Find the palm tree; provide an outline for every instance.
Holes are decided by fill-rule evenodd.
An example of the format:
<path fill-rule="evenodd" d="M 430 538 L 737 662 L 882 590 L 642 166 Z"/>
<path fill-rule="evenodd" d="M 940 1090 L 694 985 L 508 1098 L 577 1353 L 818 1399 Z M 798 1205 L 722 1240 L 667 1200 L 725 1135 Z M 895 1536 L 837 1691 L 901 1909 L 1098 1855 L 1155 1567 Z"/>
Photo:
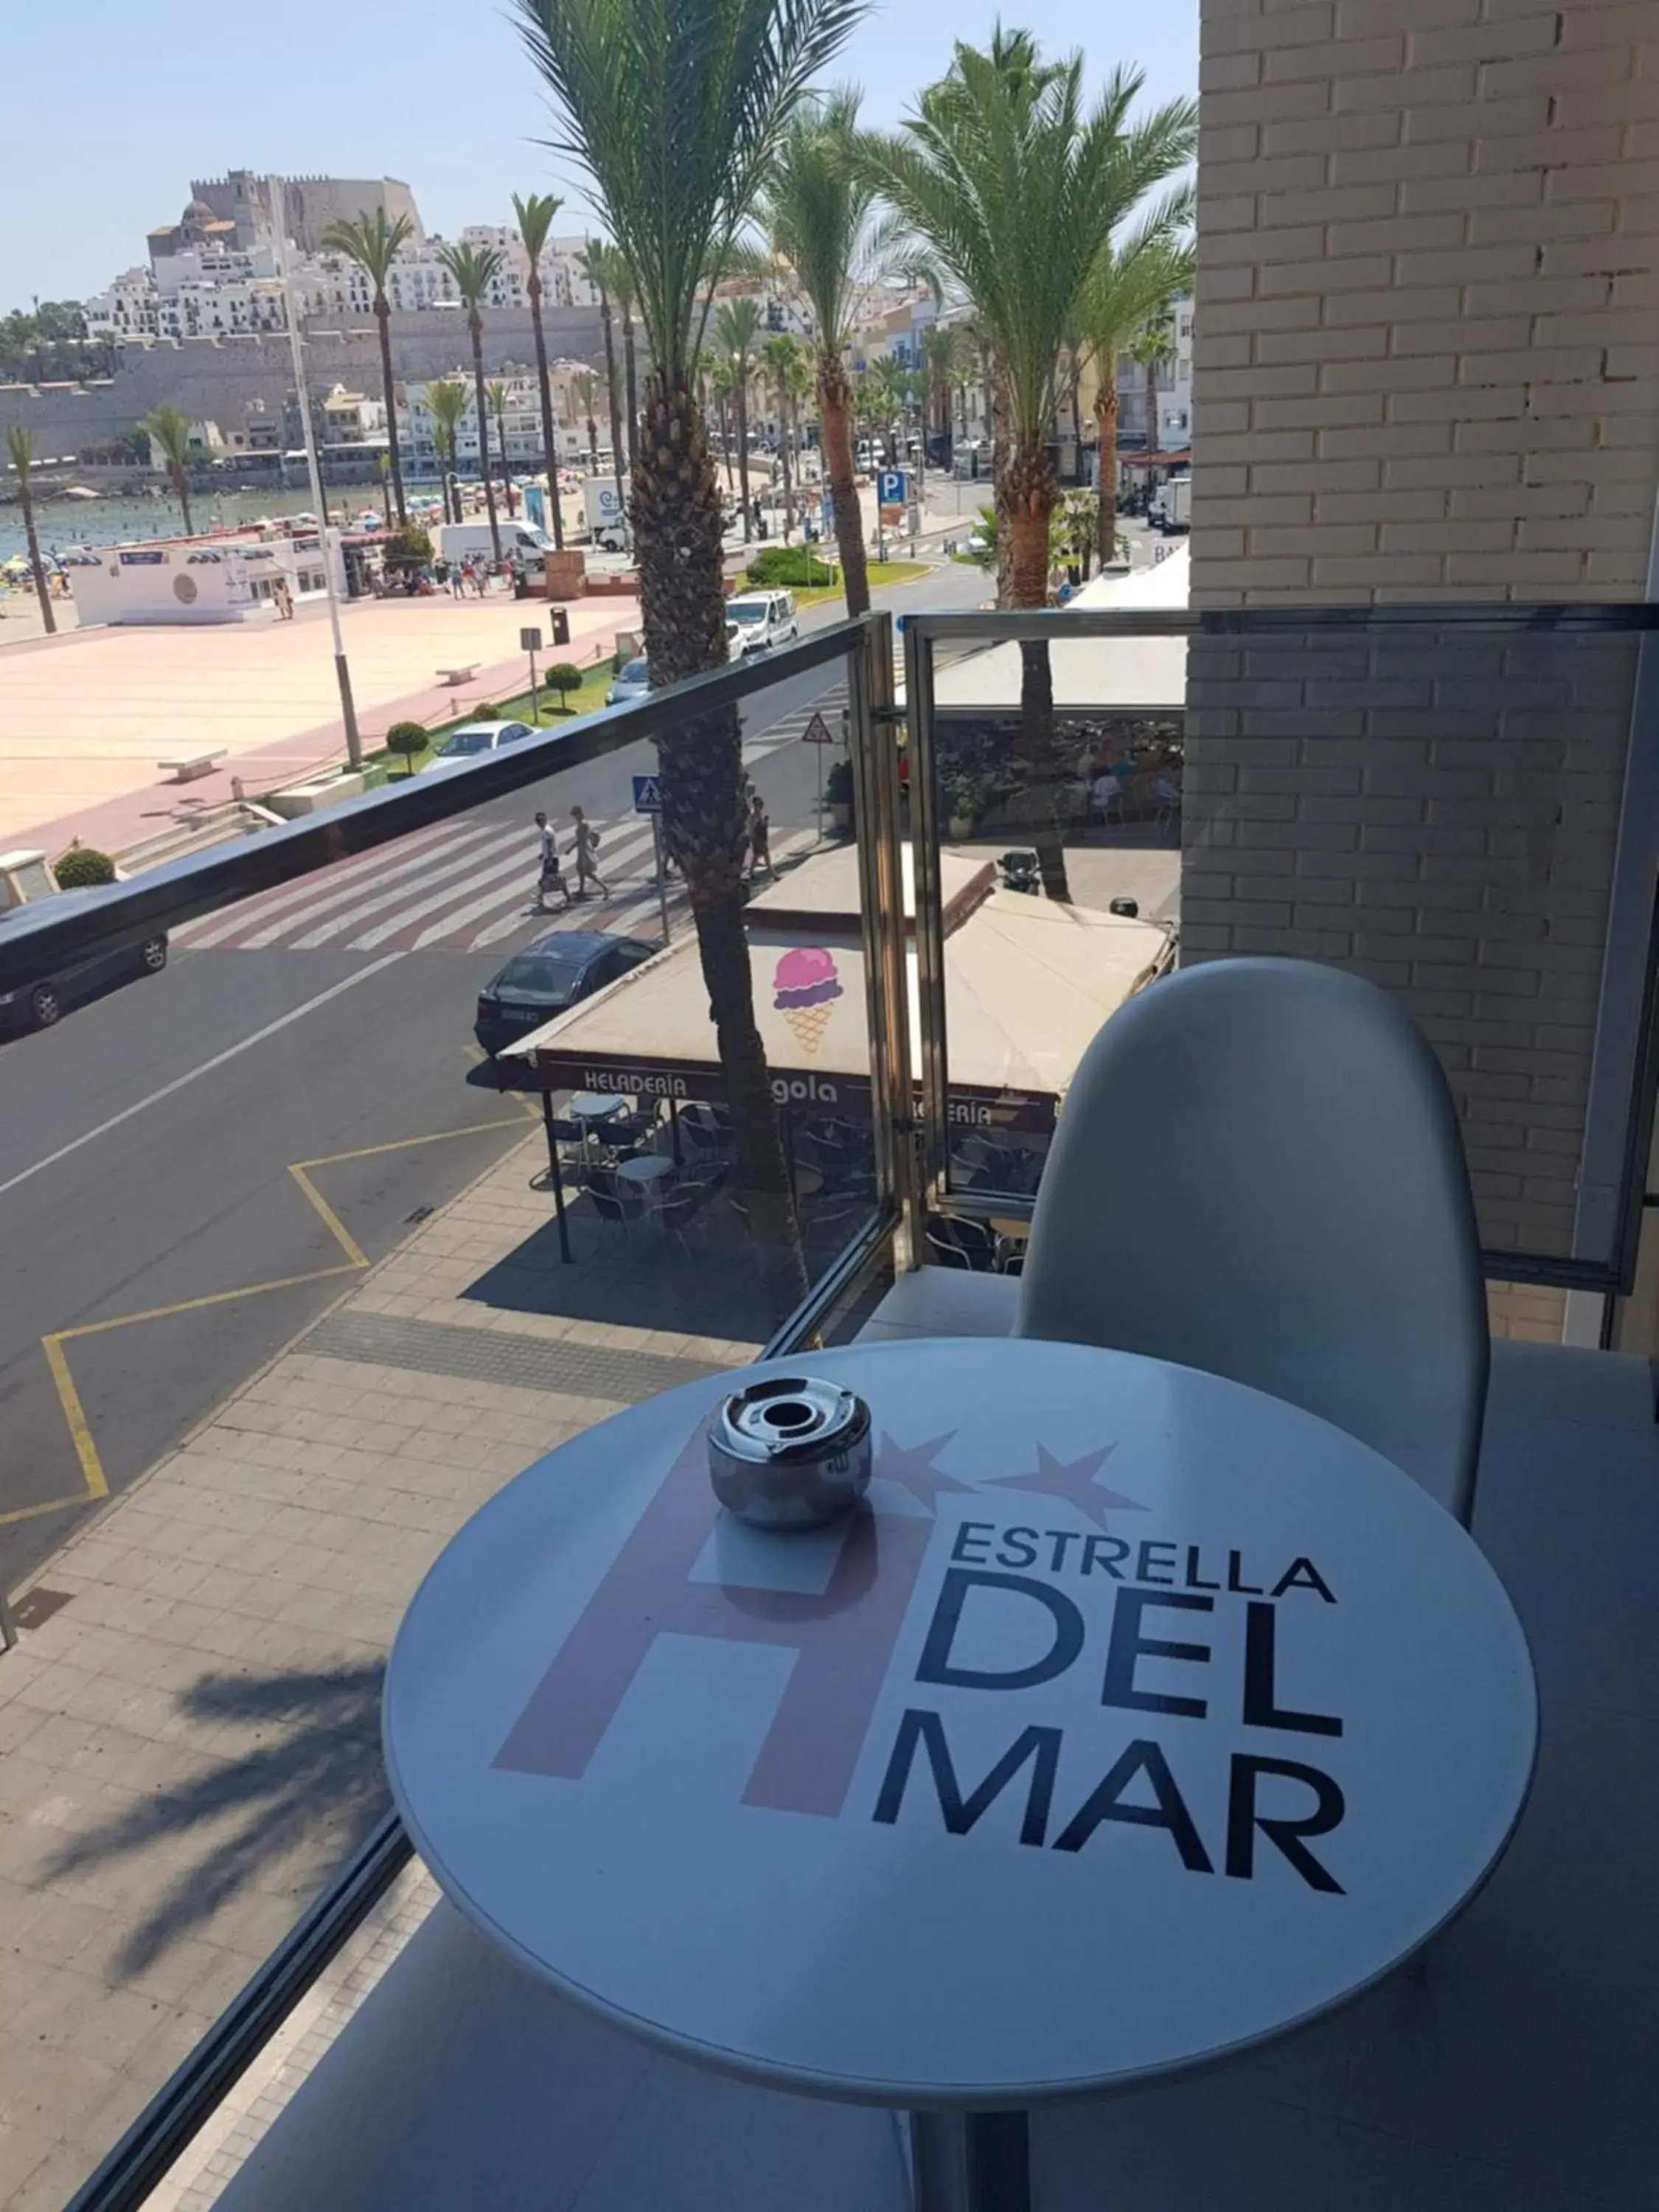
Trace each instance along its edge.
<path fill-rule="evenodd" d="M 606 256 L 610 290 L 621 323 L 625 404 L 625 422 L 628 470 L 631 472 L 638 427 L 638 412 L 633 276 L 624 255 L 611 248 Z"/>
<path fill-rule="evenodd" d="M 924 328 L 921 338 L 922 362 L 926 387 L 927 430 L 944 439 L 950 437 L 951 378 L 959 354 L 959 337 L 956 326 L 935 323 Z"/>
<path fill-rule="evenodd" d="M 795 402 L 800 388 L 800 352 L 794 338 L 785 331 L 768 338 L 760 349 L 760 371 L 777 404 L 781 483 L 784 504 L 784 543 L 788 544 L 795 517 L 791 477 L 791 445 Z"/>
<path fill-rule="evenodd" d="M 158 450 L 181 507 L 185 535 L 193 534 L 189 495 L 188 471 L 191 422 L 178 410 L 168 404 L 161 404 L 139 420 L 137 429 L 150 441 L 153 453 Z"/>
<path fill-rule="evenodd" d="M 571 385 L 573 403 L 584 417 L 588 443 L 590 475 L 597 478 L 599 472 L 598 429 L 594 410 L 597 394 L 597 377 L 592 370 L 580 370 L 572 375 Z"/>
<path fill-rule="evenodd" d="M 999 33 L 988 54 L 958 42 L 949 76 L 926 92 L 900 135 L 862 139 L 860 156 L 866 173 L 972 305 L 981 335 L 994 355 L 1007 430 L 997 491 L 1008 525 L 1010 600 L 1017 607 L 1042 607 L 1047 600 L 1050 520 L 1058 493 L 1047 446 L 1059 392 L 1062 345 L 1085 282 L 1115 225 L 1146 192 L 1188 159 L 1196 125 L 1193 102 L 1173 102 L 1130 129 L 1127 117 L 1143 81 L 1138 72 L 1115 70 L 1092 111 L 1084 113 L 1081 56 L 1045 64 L 1029 34 Z M 1067 898 L 1048 653 L 1042 643 L 1024 645 L 1019 750 L 1025 766 L 1030 827 L 1049 896 Z"/>
<path fill-rule="evenodd" d="M 805 87 L 835 54 L 864 11 L 864 0 L 516 0 L 532 56 L 550 89 L 561 128 L 556 149 L 576 160 L 634 274 L 649 361 L 632 498 L 647 659 L 654 685 L 672 684 L 727 663 L 720 495 L 694 384 L 711 305 L 706 273 L 723 265 Z M 781 1253 L 791 1284 L 804 1279 L 778 1118 L 755 1015 L 749 950 L 743 925 L 742 871 L 747 841 L 738 714 L 720 708 L 688 716 L 658 738 L 664 833 L 686 882 L 753 1227 L 763 1250 Z"/>
<path fill-rule="evenodd" d="M 870 604 L 864 533 L 854 463 L 855 392 L 846 365 L 853 331 L 871 287 L 895 270 L 886 247 L 886 230 L 872 221 L 876 195 L 849 159 L 857 125 L 859 92 L 845 86 L 805 104 L 785 134 L 769 175 L 758 216 L 774 254 L 788 267 L 811 310 L 821 436 L 848 613 L 866 613 Z"/>
<path fill-rule="evenodd" d="M 389 274 L 399 252 L 414 233 L 411 220 L 403 214 L 389 223 L 384 205 L 350 221 L 338 220 L 329 226 L 322 239 L 324 249 L 341 252 L 365 271 L 374 287 L 373 310 L 377 321 L 388 435 L 391 472 L 399 526 L 406 526 L 407 517 L 397 428 L 396 400 L 389 331 L 391 309 L 386 288 Z"/>
<path fill-rule="evenodd" d="M 504 265 L 504 257 L 498 248 L 442 243 L 437 249 L 439 259 L 448 272 L 466 309 L 473 358 L 474 392 L 478 426 L 480 469 L 483 479 L 495 562 L 499 568 L 501 559 L 501 544 L 489 459 L 486 400 L 482 340 L 482 307 Z"/>
<path fill-rule="evenodd" d="M 505 502 L 508 519 L 513 520 L 515 514 L 514 498 L 508 463 L 505 422 L 510 388 L 504 380 L 493 380 L 486 388 L 490 412 L 495 422 L 497 434 L 497 446 Z"/>
<path fill-rule="evenodd" d="M 735 381 L 732 362 L 729 356 L 716 354 L 709 359 L 706 374 L 708 384 L 718 406 L 728 491 L 735 489 L 735 475 L 730 404 Z"/>
<path fill-rule="evenodd" d="M 32 470 L 35 455 L 33 433 L 21 423 L 12 423 L 7 428 L 7 447 L 11 466 L 15 474 L 29 563 L 39 599 L 46 633 L 55 634 L 56 623 L 40 548 L 33 504 Z"/>
<path fill-rule="evenodd" d="M 1112 557 L 1115 533 L 1118 399 L 1116 374 L 1118 358 L 1140 327 L 1167 313 L 1170 301 L 1192 286 L 1194 255 L 1184 234 L 1192 209 L 1191 191 L 1182 189 L 1151 210 L 1122 241 L 1113 240 L 1103 248 L 1086 282 L 1079 305 L 1079 327 L 1086 358 L 1092 360 L 1097 382 L 1094 410 L 1097 428 L 1097 550 L 1103 564 Z"/>
<path fill-rule="evenodd" d="M 432 380 L 427 385 L 426 403 L 433 419 L 434 447 L 437 450 L 445 520 L 459 523 L 462 520 L 458 483 L 453 489 L 454 513 L 451 515 L 452 477 L 457 465 L 459 427 L 470 403 L 467 387 L 461 379 Z"/>
<path fill-rule="evenodd" d="M 714 336 L 726 350 L 732 364 L 743 512 L 743 530 L 744 544 L 751 541 L 751 528 L 748 428 L 748 394 L 752 369 L 752 352 L 763 322 L 761 308 L 754 299 L 744 297 L 721 303 L 714 317 Z"/>
<path fill-rule="evenodd" d="M 540 261 L 562 201 L 552 195 L 532 195 L 524 199 L 514 194 L 513 201 L 515 219 L 529 264 L 526 288 L 532 324 L 539 396 L 544 464 L 547 471 L 552 534 L 556 550 L 563 548 L 562 507 L 558 481 L 558 453 L 542 309 L 543 290 Z"/>
<path fill-rule="evenodd" d="M 620 417 L 621 404 L 615 348 L 614 326 L 611 295 L 612 268 L 611 252 L 602 240 L 589 240 L 579 263 L 599 295 L 604 337 L 606 384 L 612 445 L 613 472 L 619 508 L 627 514 L 623 477 L 625 458 Z"/>

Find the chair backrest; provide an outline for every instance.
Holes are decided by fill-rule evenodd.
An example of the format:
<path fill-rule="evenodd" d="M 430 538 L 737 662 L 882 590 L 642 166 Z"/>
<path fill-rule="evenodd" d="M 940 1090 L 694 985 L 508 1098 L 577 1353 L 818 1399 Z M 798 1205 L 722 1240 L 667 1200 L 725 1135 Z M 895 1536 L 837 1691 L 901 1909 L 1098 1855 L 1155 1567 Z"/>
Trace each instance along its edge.
<path fill-rule="evenodd" d="M 1359 977 L 1309 962 L 1237 957 L 1182 970 L 1129 1002 L 1096 1036 L 1069 1091 L 1036 1201 L 1015 1333 L 1136 1351 L 1226 1376 L 1304 1407 L 1373 1445 L 1468 1521 L 1490 1350 L 1474 1209 L 1454 1106 L 1437 1061 L 1395 1002 Z"/>
<path fill-rule="evenodd" d="M 628 1208 L 619 1196 L 595 1183 L 589 1182 L 588 1195 L 601 1220 L 620 1223 L 628 1218 L 635 1209 Z"/>

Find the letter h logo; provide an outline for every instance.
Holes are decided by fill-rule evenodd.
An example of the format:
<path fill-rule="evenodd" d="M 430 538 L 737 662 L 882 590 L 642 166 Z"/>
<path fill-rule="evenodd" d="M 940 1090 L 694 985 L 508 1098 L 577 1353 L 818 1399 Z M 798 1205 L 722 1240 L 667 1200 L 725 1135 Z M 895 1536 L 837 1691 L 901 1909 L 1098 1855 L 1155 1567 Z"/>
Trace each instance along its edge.
<path fill-rule="evenodd" d="M 775 1809 L 836 1817 L 843 1804 L 934 1525 L 931 1517 L 859 1512 L 848 1522 L 837 1562 L 821 1595 L 690 1579 L 716 1514 L 707 1475 L 705 1430 L 700 1425 L 678 1458 L 525 1707 L 493 1763 L 499 1769 L 576 1780 L 585 1772 L 658 1635 L 675 1633 L 792 1649 L 796 1661 L 744 1793 L 744 1803 Z"/>

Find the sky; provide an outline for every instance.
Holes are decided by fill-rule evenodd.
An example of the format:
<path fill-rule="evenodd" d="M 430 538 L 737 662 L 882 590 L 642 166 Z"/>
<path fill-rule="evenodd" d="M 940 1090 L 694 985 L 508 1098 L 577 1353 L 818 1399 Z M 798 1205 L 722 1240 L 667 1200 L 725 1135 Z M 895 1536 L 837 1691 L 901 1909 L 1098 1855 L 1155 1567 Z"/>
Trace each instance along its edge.
<path fill-rule="evenodd" d="M 538 143 L 551 135 L 544 100 L 513 19 L 495 0 L 284 0 L 278 9 L 203 8 L 197 0 L 82 0 L 74 8 L 0 0 L 0 77 L 7 84 L 3 203 L 0 204 L 0 313 L 40 298 L 82 298 L 144 259 L 146 231 L 179 217 L 192 179 L 239 167 L 284 173 L 400 178 L 410 184 L 427 229 L 454 236 L 465 222 L 510 222 L 513 191 L 564 191 L 580 230 L 579 186 Z M 854 33 L 830 75 L 863 85 L 867 123 L 896 124 L 917 88 L 944 72 L 954 38 L 984 45 L 999 15 L 1058 53 L 1082 44 L 1092 82 L 1121 63 L 1143 70 L 1149 103 L 1196 93 L 1199 0 L 1064 4 L 1055 0 L 957 0 L 938 9 L 923 0 L 886 0 Z"/>

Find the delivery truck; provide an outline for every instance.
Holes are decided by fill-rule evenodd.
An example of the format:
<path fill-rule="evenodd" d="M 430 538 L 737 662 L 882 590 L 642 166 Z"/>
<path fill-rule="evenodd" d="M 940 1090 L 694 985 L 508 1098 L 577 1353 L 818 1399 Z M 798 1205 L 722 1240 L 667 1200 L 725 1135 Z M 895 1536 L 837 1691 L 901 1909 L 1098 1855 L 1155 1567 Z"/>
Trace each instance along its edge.
<path fill-rule="evenodd" d="M 500 519 L 498 526 L 503 561 L 520 574 L 541 575 L 545 554 L 552 550 L 551 541 L 538 529 L 524 520 Z M 437 556 L 453 564 L 469 560 L 487 564 L 494 561 L 494 542 L 488 520 L 441 525 L 437 534 Z"/>
<path fill-rule="evenodd" d="M 628 550 L 625 507 L 614 478 L 588 477 L 583 483 L 584 512 L 592 544 L 598 550 L 621 552 Z"/>

